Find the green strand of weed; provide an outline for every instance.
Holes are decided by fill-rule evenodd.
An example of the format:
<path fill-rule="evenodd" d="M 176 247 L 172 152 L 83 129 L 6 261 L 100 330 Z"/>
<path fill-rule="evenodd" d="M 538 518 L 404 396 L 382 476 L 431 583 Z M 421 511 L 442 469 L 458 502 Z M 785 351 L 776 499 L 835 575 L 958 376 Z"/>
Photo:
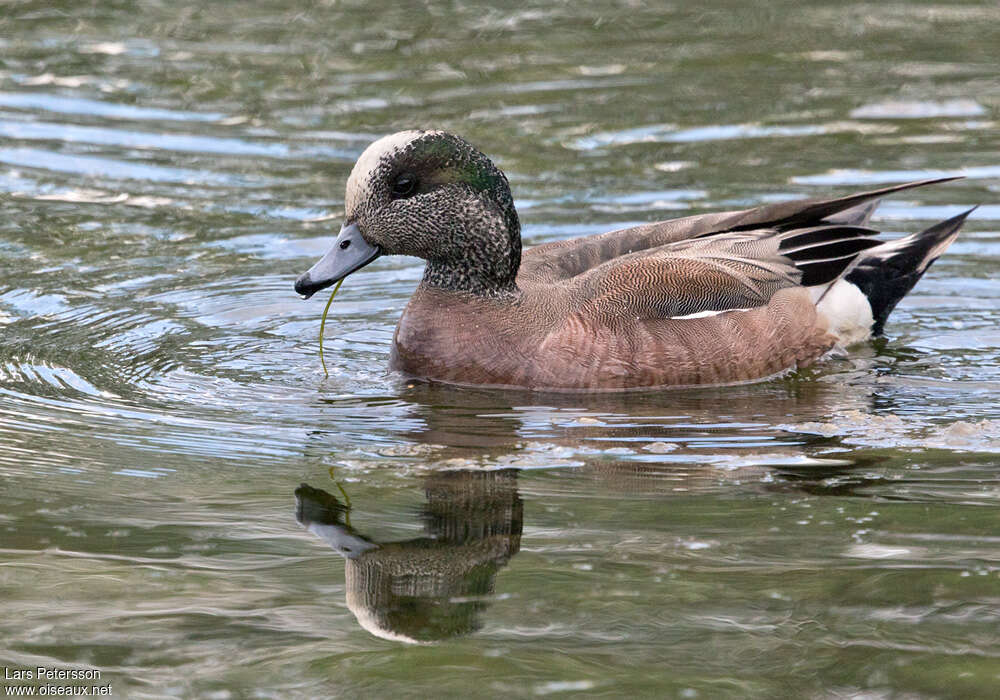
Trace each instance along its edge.
<path fill-rule="evenodd" d="M 332 303 L 344 279 L 340 279 L 334 288 L 322 314 L 319 336 L 319 355 L 325 376 L 330 376 L 325 363 L 323 348 L 323 342 L 325 325 L 328 313 Z"/>

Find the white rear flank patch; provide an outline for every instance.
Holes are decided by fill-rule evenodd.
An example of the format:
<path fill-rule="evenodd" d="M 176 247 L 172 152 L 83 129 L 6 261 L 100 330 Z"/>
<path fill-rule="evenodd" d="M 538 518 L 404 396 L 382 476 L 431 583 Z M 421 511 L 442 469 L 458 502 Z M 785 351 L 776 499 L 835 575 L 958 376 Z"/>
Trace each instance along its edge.
<path fill-rule="evenodd" d="M 748 307 L 744 308 L 738 308 L 719 310 L 712 310 L 702 311 L 680 316 L 676 316 L 668 317 L 672 320 L 691 319 L 709 317 L 731 312 L 749 311 L 753 307 Z"/>
<path fill-rule="evenodd" d="M 827 319 L 831 333 L 835 335 L 842 346 L 846 346 L 866 340 L 871 337 L 871 331 L 874 321 L 871 305 L 864 293 L 854 284 L 844 279 L 840 279 L 833 284 L 817 305 L 817 312 Z M 821 287 L 812 289 L 824 289 Z"/>

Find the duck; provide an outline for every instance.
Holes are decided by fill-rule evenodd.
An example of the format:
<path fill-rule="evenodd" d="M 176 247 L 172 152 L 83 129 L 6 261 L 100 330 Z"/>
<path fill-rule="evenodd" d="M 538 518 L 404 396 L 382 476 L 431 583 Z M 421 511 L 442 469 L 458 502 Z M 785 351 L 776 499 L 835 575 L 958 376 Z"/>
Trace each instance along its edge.
<path fill-rule="evenodd" d="M 346 182 L 344 223 L 330 250 L 295 281 L 294 290 L 306 299 L 385 255 L 411 255 L 425 260 L 424 275 L 402 313 L 392 341 L 389 368 L 411 378 L 454 385 L 560 392 L 619 392 L 744 383 L 780 376 L 883 333 L 889 313 L 955 239 L 972 209 L 900 239 L 884 241 L 869 223 L 879 199 L 887 195 L 958 178 L 922 180 L 836 198 L 784 201 L 742 210 L 700 214 L 542 244 L 522 250 L 521 229 L 508 179 L 492 160 L 462 137 L 441 130 L 406 130 L 377 139 L 361 153 Z"/>

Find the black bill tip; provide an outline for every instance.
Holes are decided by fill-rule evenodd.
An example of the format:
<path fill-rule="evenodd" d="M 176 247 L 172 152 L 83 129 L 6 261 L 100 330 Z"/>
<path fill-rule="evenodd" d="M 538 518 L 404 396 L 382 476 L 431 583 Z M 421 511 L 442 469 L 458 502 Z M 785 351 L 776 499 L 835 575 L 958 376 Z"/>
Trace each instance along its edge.
<path fill-rule="evenodd" d="M 295 291 L 305 299 L 309 298 L 317 292 L 334 284 L 336 280 L 328 280 L 314 281 L 310 276 L 309 271 L 301 275 L 296 281 L 294 287 Z"/>

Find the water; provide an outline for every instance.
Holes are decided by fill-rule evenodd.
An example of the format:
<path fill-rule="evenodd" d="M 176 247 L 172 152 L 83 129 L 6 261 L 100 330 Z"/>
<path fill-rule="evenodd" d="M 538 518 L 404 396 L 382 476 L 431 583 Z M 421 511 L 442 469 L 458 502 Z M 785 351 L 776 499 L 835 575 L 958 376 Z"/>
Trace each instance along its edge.
<path fill-rule="evenodd" d="M 410 7 L 396 3 L 9 3 L 0 10 L 0 340 L 0 660 L 6 668 L 97 668 L 118 697 L 523 696 L 993 698 L 1000 683 L 999 288 L 995 279 L 1000 248 L 999 11 L 994 3 L 780 3 L 749 11 L 742 3 L 665 7 L 602 2 Z M 455 130 L 495 157 L 511 179 L 529 245 L 669 217 L 940 175 L 965 174 L 963 181 L 900 195 L 885 203 L 875 221 L 894 236 L 980 204 L 959 240 L 890 318 L 889 338 L 788 378 L 747 386 L 608 398 L 462 390 L 406 382 L 386 372 L 391 333 L 422 269 L 413 259 L 382 259 L 348 279 L 332 310 L 324 380 L 315 343 L 323 300 L 300 301 L 291 283 L 330 243 L 342 216 L 344 182 L 358 153 L 381 134 L 417 125 Z"/>

